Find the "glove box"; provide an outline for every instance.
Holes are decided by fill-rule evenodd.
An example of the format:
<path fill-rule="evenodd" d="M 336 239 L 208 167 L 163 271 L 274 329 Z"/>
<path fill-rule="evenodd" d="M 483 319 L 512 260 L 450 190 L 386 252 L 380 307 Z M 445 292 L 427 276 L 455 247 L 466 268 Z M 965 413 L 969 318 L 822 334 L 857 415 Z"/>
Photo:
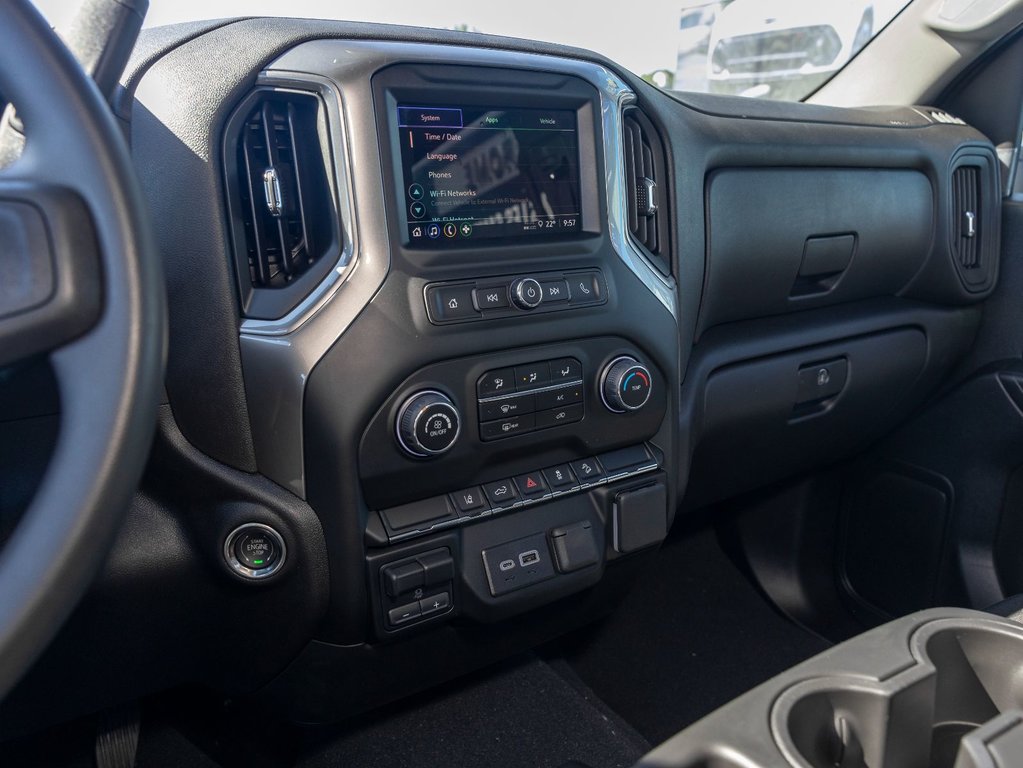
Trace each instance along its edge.
<path fill-rule="evenodd" d="M 706 503 L 778 480 L 792 473 L 825 464 L 855 452 L 887 431 L 912 407 L 916 399 L 915 387 L 928 361 L 928 338 L 918 328 L 904 328 L 857 337 L 733 364 L 714 370 L 708 377 L 697 422 L 699 437 L 694 456 L 686 502 Z"/>

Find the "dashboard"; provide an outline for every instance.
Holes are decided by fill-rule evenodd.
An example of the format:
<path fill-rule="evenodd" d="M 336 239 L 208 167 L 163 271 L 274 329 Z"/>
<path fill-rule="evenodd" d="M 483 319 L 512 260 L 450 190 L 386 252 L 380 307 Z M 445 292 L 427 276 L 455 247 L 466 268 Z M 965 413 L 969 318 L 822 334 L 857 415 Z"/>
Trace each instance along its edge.
<path fill-rule="evenodd" d="M 321 722 L 368 709 L 554 638 L 612 611 L 682 513 L 852 454 L 908 416 L 968 349 L 997 276 L 999 193 L 995 150 L 979 132 L 923 108 L 851 110 L 662 93 L 593 54 L 531 43 L 389 27 L 256 19 L 186 27 L 145 41 L 126 77 L 121 109 L 167 268 L 171 316 L 166 401 L 146 480 L 104 575 L 57 645 L 4 707 L 9 729 L 189 680 L 270 703 L 297 721 Z M 74 643 L 109 649 L 110 656 L 82 670 L 70 649 Z M 58 677 L 74 691 L 56 710 L 39 692 Z M 137 650 L 115 663 L 128 624 Z M 202 64 L 210 49 L 222 51 L 215 70 Z"/>

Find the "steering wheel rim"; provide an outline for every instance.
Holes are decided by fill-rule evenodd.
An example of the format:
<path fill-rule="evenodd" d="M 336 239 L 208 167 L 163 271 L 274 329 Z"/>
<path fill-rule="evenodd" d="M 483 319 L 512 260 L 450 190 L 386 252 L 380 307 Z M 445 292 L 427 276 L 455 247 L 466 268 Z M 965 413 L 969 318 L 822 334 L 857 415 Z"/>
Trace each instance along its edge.
<path fill-rule="evenodd" d="M 60 214 L 47 220 L 52 240 L 69 240 L 82 253 L 56 263 L 73 295 L 80 280 L 97 282 L 96 311 L 85 323 L 80 311 L 71 334 L 65 321 L 63 337 L 50 326 L 35 328 L 34 337 L 49 333 L 47 349 L 60 391 L 61 421 L 55 449 L 34 498 L 0 553 L 0 698 L 4 697 L 46 646 L 82 596 L 111 544 L 142 473 L 154 431 L 165 356 L 165 299 L 160 265 L 125 141 L 104 100 L 86 74 L 28 0 L 6 0 L 0 4 L 0 90 L 17 108 L 28 138 L 23 156 L 0 174 L 0 205 L 58 197 L 87 215 L 87 225 L 62 223 Z M 17 326 L 13 346 L 30 334 Z M 0 316 L 0 330 L 14 319 Z M 92 265 L 84 254 L 95 252 Z M 39 241 L 33 250 L 48 250 Z"/>

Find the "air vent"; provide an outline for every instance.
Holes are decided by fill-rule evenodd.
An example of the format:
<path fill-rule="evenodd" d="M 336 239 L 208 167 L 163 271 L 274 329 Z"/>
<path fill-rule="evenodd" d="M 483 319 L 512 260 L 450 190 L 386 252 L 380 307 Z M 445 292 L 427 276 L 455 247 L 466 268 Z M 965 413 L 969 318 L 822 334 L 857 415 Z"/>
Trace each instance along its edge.
<path fill-rule="evenodd" d="M 252 94 L 237 111 L 228 130 L 228 182 L 232 205 L 237 268 L 244 315 L 251 318 L 276 319 L 290 312 L 325 274 L 337 259 L 341 240 L 336 205 L 329 171 L 332 167 L 323 102 L 316 94 L 262 89 Z"/>
<path fill-rule="evenodd" d="M 665 274 L 670 274 L 670 251 L 667 238 L 667 196 L 668 188 L 664 149 L 650 121 L 637 109 L 630 109 L 623 118 L 623 145 L 625 164 L 626 203 L 629 229 L 635 241 L 646 250 L 652 263 Z"/>
<path fill-rule="evenodd" d="M 995 157 L 980 148 L 970 147 L 959 152 L 954 160 L 950 180 L 950 246 L 953 262 L 965 288 L 973 294 L 990 289 L 996 275 L 999 244 L 999 194 Z"/>
<path fill-rule="evenodd" d="M 979 185 L 980 169 L 975 166 L 961 166 L 954 171 L 952 182 L 953 204 L 953 245 L 956 257 L 963 268 L 973 270 L 980 267 L 980 257 L 981 233 L 979 228 L 980 222 L 980 192 Z"/>

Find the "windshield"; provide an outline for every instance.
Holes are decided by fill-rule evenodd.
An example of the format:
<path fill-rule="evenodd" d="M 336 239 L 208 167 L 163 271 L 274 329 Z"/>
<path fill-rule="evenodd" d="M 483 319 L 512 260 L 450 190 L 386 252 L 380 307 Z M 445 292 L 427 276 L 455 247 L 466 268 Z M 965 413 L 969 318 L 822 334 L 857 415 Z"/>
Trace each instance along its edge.
<path fill-rule="evenodd" d="M 431 3 L 420 0 L 390 0 L 378 3 L 343 4 L 326 0 L 151 0 L 146 26 L 220 17 L 264 15 L 333 18 L 481 32 L 571 45 L 597 51 L 666 90 L 709 92 L 785 100 L 802 100 L 840 70 L 907 4 L 908 0 L 714 0 L 647 0 L 643 4 L 633 3 L 613 16 L 596 11 L 592 2 L 537 0 L 518 0 L 512 12 L 506 4 L 459 0 Z M 79 4 L 79 0 L 35 0 L 40 10 L 58 27 L 65 24 Z"/>

